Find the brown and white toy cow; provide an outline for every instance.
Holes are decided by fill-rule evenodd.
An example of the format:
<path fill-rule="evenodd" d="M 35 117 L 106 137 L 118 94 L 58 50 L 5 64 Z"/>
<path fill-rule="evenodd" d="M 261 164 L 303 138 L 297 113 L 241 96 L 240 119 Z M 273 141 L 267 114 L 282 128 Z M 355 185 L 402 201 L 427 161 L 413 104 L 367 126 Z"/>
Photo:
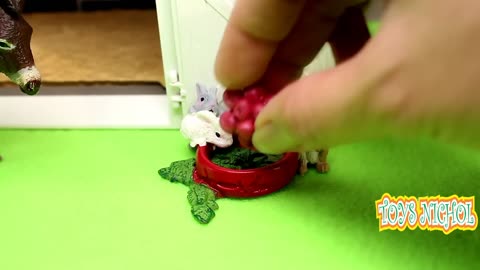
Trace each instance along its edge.
<path fill-rule="evenodd" d="M 22 92 L 28 95 L 35 95 L 39 91 L 41 83 L 41 77 L 39 72 L 36 67 L 30 45 L 32 33 L 33 33 L 32 27 L 26 22 L 21 13 L 22 13 L 25 1 L 23 0 L 0 0 L 0 72 L 5 74 L 13 82 L 18 85 Z"/>
<path fill-rule="evenodd" d="M 32 28 L 21 15 L 25 1 L 23 0 L 0 0 L 0 73 L 4 73 L 13 82 L 18 85 L 21 91 L 28 95 L 34 95 L 38 93 L 41 85 L 41 77 L 39 72 L 36 67 L 30 45 L 31 37 L 33 32 Z M 0 161 L 3 159 L 0 155 Z"/>
<path fill-rule="evenodd" d="M 324 150 L 314 151 L 316 150 L 304 152 L 299 153 L 299 168 L 298 172 L 301 176 L 305 175 L 308 170 L 309 163 L 310 164 L 314 164 L 318 172 L 323 173 L 327 173 L 329 170 L 329 165 L 327 159 L 328 154 L 329 150 L 327 149 L 322 149 Z"/>

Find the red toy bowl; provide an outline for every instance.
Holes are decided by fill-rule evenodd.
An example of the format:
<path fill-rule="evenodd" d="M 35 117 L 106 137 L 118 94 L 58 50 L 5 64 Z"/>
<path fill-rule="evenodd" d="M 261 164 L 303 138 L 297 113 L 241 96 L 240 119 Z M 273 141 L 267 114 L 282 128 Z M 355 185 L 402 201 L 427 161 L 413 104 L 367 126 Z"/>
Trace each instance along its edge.
<path fill-rule="evenodd" d="M 213 148 L 210 144 L 202 147 L 198 147 L 196 159 L 196 167 L 193 173 L 193 177 L 195 182 L 206 185 L 216 192 L 218 197 L 246 198 L 263 196 L 279 190 L 291 182 L 294 178 L 297 172 L 299 163 L 298 158 L 298 153 L 287 153 L 277 162 L 260 168 L 240 170 L 241 169 L 233 169 L 222 167 L 212 162 L 210 158 Z"/>

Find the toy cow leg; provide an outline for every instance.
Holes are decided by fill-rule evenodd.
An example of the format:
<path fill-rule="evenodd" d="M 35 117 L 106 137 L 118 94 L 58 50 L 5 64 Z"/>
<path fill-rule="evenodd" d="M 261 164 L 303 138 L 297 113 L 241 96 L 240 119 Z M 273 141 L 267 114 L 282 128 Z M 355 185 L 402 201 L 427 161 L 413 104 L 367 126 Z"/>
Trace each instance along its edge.
<path fill-rule="evenodd" d="M 327 161 L 327 158 L 329 150 L 328 149 L 324 149 L 319 151 L 317 163 L 316 162 L 316 167 L 317 171 L 321 173 L 325 173 L 329 171 L 329 165 Z"/>
<path fill-rule="evenodd" d="M 299 153 L 299 169 L 298 173 L 303 176 L 304 175 L 305 175 L 308 170 L 308 164 L 307 153 L 305 152 L 301 152 L 303 153 Z"/>
<path fill-rule="evenodd" d="M 308 165 L 311 164 L 316 166 L 317 171 L 321 173 L 325 173 L 329 171 L 329 165 L 327 161 L 328 151 L 328 149 L 322 149 L 324 150 L 314 151 L 310 151 L 299 153 L 299 171 L 298 169 L 299 174 L 303 176 L 308 170 Z"/>
<path fill-rule="evenodd" d="M 19 86 L 22 92 L 28 95 L 35 95 L 39 91 L 41 83 L 41 77 L 39 72 L 36 67 L 30 45 L 32 33 L 33 33 L 32 27 L 25 21 L 21 14 L 24 6 L 24 0 L 0 0 L 0 72 L 5 74 L 13 82 Z"/>

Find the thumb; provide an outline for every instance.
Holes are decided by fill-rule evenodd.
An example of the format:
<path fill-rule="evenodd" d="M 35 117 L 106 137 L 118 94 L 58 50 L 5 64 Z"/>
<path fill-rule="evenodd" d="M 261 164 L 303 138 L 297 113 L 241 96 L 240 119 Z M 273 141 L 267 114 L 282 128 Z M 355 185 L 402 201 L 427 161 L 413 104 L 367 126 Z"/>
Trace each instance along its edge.
<path fill-rule="evenodd" d="M 398 41 L 398 35 L 402 32 L 395 31 L 396 38 L 392 39 L 392 31 L 387 29 L 392 25 L 386 22 L 382 30 L 373 38 L 366 42 L 363 30 L 355 30 L 355 12 L 352 12 L 354 20 L 346 20 L 337 27 L 337 33 L 331 43 L 337 60 L 340 64 L 332 69 L 314 74 L 293 82 L 271 99 L 256 119 L 253 143 L 258 150 L 267 153 L 282 153 L 290 151 L 303 151 L 323 149 L 346 143 L 369 139 L 390 134 L 386 119 L 400 107 L 402 98 L 402 91 L 398 91 L 394 94 L 389 94 L 387 98 L 379 98 L 386 83 L 390 78 L 395 67 L 396 59 L 400 59 L 404 50 L 399 49 L 392 53 L 393 47 L 402 48 L 402 43 Z"/>
<path fill-rule="evenodd" d="M 253 144 L 260 152 L 276 154 L 292 151 L 298 152 L 328 148 L 340 144 L 347 143 L 379 136 L 385 133 L 384 127 L 380 118 L 368 110 L 369 90 L 375 82 L 367 76 L 368 68 L 366 69 L 362 59 L 356 57 L 349 60 L 333 69 L 305 77 L 289 85 L 269 101 L 257 118 L 255 124 L 255 132 L 253 136 Z"/>

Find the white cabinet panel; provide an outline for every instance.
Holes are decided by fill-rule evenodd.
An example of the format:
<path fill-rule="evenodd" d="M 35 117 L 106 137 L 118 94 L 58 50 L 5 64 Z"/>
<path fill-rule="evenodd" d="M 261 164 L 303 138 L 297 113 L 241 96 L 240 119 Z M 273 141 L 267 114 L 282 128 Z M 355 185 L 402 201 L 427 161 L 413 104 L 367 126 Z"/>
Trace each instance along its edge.
<path fill-rule="evenodd" d="M 164 64 L 166 72 L 170 72 L 174 70 L 178 71 L 180 83 L 186 94 L 182 109 L 184 114 L 187 113 L 189 108 L 196 97 L 195 87 L 196 83 L 200 83 L 210 87 L 214 87 L 219 85 L 214 75 L 214 64 L 216 55 L 221 39 L 232 9 L 236 0 L 183 0 L 179 1 L 157 0 L 157 9 L 167 9 L 171 12 L 171 16 L 165 16 L 160 23 L 160 30 L 162 38 L 162 48 L 164 54 L 172 54 L 172 48 L 176 48 L 175 57 L 168 55 L 168 58 L 164 57 Z M 316 58 L 305 70 L 305 75 L 318 70 L 326 69 L 334 66 L 334 59 L 329 47 L 325 46 Z M 173 37 L 167 38 L 164 34 L 163 30 L 170 31 L 169 29 L 174 29 Z M 165 21 L 167 17 L 172 19 L 169 22 Z M 158 13 L 165 14 L 165 10 Z M 177 91 L 173 87 L 171 91 Z M 164 46 L 165 42 L 169 43 Z"/>

